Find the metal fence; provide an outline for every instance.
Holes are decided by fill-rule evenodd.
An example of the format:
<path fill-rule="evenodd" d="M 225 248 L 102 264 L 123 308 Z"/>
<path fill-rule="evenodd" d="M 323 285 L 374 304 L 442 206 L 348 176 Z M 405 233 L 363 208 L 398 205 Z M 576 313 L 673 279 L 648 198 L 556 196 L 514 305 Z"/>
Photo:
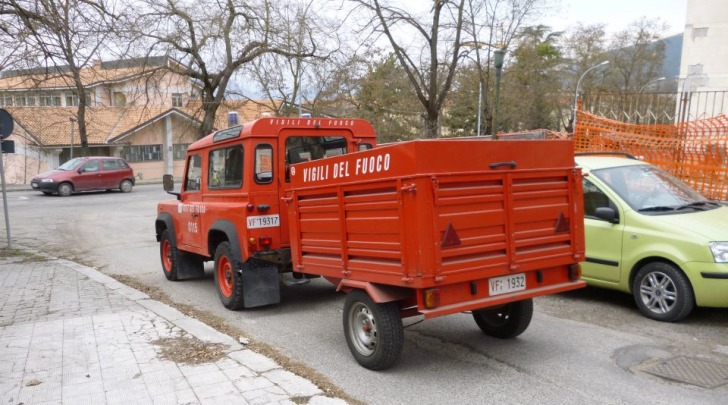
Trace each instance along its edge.
<path fill-rule="evenodd" d="M 728 115 L 722 113 L 709 118 L 663 124 L 638 124 L 623 122 L 584 112 L 578 110 L 576 128 L 574 138 L 576 152 L 626 152 L 665 169 L 692 186 L 708 198 L 728 201 Z M 685 109 L 675 112 L 685 112 L 685 117 L 691 117 L 688 102 Z"/>
<path fill-rule="evenodd" d="M 632 93 L 622 94 L 604 93 L 588 94 L 583 97 L 582 111 L 601 117 L 625 123 L 648 125 L 653 124 L 673 124 L 711 118 L 728 112 L 728 91 L 698 91 L 693 92 L 671 93 Z"/>

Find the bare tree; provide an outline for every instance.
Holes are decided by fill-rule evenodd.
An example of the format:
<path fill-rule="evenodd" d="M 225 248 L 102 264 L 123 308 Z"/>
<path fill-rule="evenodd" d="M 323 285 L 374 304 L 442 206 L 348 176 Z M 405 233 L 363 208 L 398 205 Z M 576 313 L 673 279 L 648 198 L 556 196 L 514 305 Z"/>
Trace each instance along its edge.
<path fill-rule="evenodd" d="M 461 57 L 461 36 L 463 32 L 465 0 L 434 0 L 431 9 L 422 16 L 415 15 L 393 5 L 385 4 L 385 0 L 351 0 L 360 7 L 370 12 L 371 18 L 367 24 L 375 36 L 382 35 L 387 39 L 396 58 L 405 71 L 423 109 L 424 127 L 424 137 L 429 138 L 436 138 L 439 133 L 440 115 L 451 87 L 456 68 Z"/>
<path fill-rule="evenodd" d="M 188 77 L 201 87 L 202 121 L 198 135 L 203 136 L 212 131 L 217 110 L 225 98 L 233 77 L 241 67 L 267 54 L 274 54 L 290 57 L 308 57 L 316 55 L 317 45 L 313 31 L 304 26 L 299 33 L 301 39 L 299 48 L 291 47 L 288 29 L 285 25 L 285 11 L 289 4 L 298 2 L 294 0 L 284 3 L 271 0 L 222 0 L 214 2 L 200 2 L 193 0 L 142 0 L 145 4 L 140 10 L 137 30 L 150 42 L 148 48 L 151 54 L 162 51 L 175 57 L 182 63 L 169 66 L 173 72 Z"/>
<path fill-rule="evenodd" d="M 615 34 L 610 45 L 611 67 L 612 74 L 609 82 L 616 90 L 624 92 L 636 92 L 645 84 L 661 75 L 665 49 L 665 44 L 661 39 L 667 30 L 667 24 L 658 19 L 651 19 L 643 18 L 630 24 L 626 29 Z"/>
<path fill-rule="evenodd" d="M 289 48 L 303 56 L 290 56 L 273 53 L 265 54 L 248 64 L 246 71 L 253 80 L 269 105 L 274 105 L 278 115 L 289 116 L 301 112 L 303 108 L 312 113 L 320 97 L 323 88 L 341 63 L 342 55 L 339 49 L 341 45 L 337 33 L 341 23 L 327 16 L 327 6 L 331 2 L 312 2 L 306 3 L 294 2 L 286 4 L 281 10 L 281 30 Z M 320 51 L 313 57 L 308 57 L 305 52 L 308 38 L 305 32 L 317 38 Z"/>
<path fill-rule="evenodd" d="M 481 113 L 485 118 L 485 133 L 492 133 L 492 112 L 490 107 L 491 83 L 491 72 L 492 52 L 496 49 L 510 49 L 514 40 L 520 35 L 521 30 L 531 22 L 540 12 L 547 8 L 548 0 L 468 0 L 466 8 L 467 22 L 464 28 L 463 46 L 472 48 L 472 58 L 475 62 L 482 93 Z"/>
<path fill-rule="evenodd" d="M 44 67 L 44 78 L 56 77 L 65 81 L 68 86 L 75 88 L 75 93 L 78 99 L 78 106 L 76 114 L 82 151 L 83 155 L 88 155 L 89 151 L 85 116 L 87 105 L 85 84 L 81 76 L 81 70 L 90 65 L 106 42 L 116 31 L 115 20 L 107 0 L 0 0 L 0 8 L 2 14 L 12 19 L 12 23 L 1 29 L 11 35 L 24 35 L 25 53 L 36 52 L 35 58 L 30 58 L 29 62 L 35 65 Z"/>

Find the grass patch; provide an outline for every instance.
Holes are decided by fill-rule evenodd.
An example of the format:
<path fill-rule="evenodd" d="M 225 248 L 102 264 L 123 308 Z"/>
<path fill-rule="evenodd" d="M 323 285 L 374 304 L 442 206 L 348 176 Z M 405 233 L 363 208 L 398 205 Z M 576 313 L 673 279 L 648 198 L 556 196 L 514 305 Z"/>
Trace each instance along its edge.
<path fill-rule="evenodd" d="M 48 258 L 25 250 L 20 249 L 16 249 L 0 248 L 0 259 L 16 259 L 15 262 L 27 263 L 28 262 L 41 262 L 48 261 Z"/>

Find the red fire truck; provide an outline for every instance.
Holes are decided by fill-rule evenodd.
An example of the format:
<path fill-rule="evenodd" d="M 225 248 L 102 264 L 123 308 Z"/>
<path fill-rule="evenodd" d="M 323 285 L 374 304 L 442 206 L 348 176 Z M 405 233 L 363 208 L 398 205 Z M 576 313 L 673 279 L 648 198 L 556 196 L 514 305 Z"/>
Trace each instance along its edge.
<path fill-rule="evenodd" d="M 178 199 L 159 203 L 156 230 L 164 275 L 172 281 L 203 275 L 203 262 L 214 260 L 214 281 L 223 306 L 233 310 L 280 303 L 279 284 L 284 277 L 301 284 L 315 277 L 323 277 L 347 294 L 343 312 L 344 336 L 354 357 L 364 367 L 378 371 L 394 365 L 404 345 L 402 318 L 416 316 L 427 318 L 469 311 L 484 334 L 500 338 L 513 338 L 526 331 L 533 313 L 533 297 L 581 288 L 579 263 L 584 256 L 582 182 L 581 171 L 574 166 L 572 141 L 490 141 L 478 139 L 423 140 L 376 146 L 376 135 L 368 122 L 356 119 L 298 118 L 266 118 L 216 132 L 190 145 L 181 190 L 174 193 L 172 176 L 164 176 L 165 189 Z"/>

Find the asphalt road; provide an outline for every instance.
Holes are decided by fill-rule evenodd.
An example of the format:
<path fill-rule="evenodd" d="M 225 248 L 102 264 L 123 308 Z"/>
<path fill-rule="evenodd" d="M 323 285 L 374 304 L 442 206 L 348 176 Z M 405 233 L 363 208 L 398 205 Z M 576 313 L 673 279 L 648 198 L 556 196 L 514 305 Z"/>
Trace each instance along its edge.
<path fill-rule="evenodd" d="M 700 309 L 679 325 L 660 323 L 641 317 L 629 296 L 589 288 L 569 293 L 536 299 L 534 318 L 528 330 L 517 339 L 503 341 L 483 336 L 469 314 L 458 314 L 417 323 L 405 329 L 405 348 L 398 364 L 386 372 L 372 372 L 359 366 L 349 352 L 344 339 L 341 320 L 344 297 L 325 281 L 318 280 L 301 287 L 283 287 L 281 304 L 254 310 L 228 311 L 220 303 L 213 284 L 210 263 L 206 278 L 173 283 L 166 280 L 162 273 L 154 230 L 157 201 L 173 198 L 161 190 L 161 185 L 139 185 L 129 195 L 116 192 L 76 195 L 65 198 L 46 196 L 29 190 L 7 193 L 13 244 L 28 246 L 91 265 L 108 274 L 128 274 L 144 284 L 161 288 L 175 303 L 191 305 L 214 314 L 242 329 L 254 339 L 272 345 L 283 354 L 316 370 L 353 397 L 370 404 L 489 404 L 494 403 L 585 404 L 685 403 L 694 404 L 725 404 L 728 397 L 728 384 L 712 389 L 667 380 L 644 372 L 662 360 L 682 356 L 718 362 L 719 370 L 728 370 L 728 309 Z M 6 244 L 4 226 L 0 232 L 0 243 Z"/>

